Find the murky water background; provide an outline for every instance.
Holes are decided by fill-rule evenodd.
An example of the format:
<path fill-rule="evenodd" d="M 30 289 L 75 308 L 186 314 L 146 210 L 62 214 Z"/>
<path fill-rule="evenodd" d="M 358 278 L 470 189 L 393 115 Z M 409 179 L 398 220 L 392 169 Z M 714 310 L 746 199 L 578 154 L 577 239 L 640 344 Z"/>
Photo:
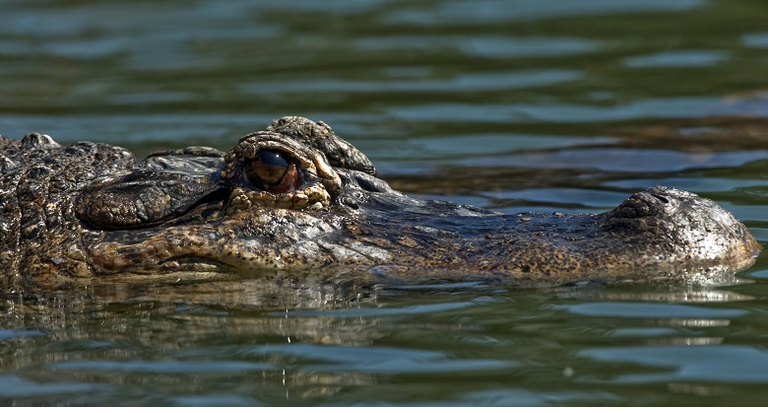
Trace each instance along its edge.
<path fill-rule="evenodd" d="M 29 131 L 46 132 L 62 142 L 89 140 L 123 145 L 141 154 L 170 147 L 207 144 L 227 151 L 239 137 L 289 113 L 327 121 L 337 132 L 367 153 L 394 187 L 415 195 L 469 203 L 508 212 L 533 211 L 599 212 L 613 207 L 635 190 L 655 184 L 674 185 L 717 200 L 744 221 L 762 242 L 768 241 L 768 95 L 761 94 L 768 65 L 768 3 L 747 0 L 395 1 L 44 1 L 13 0 L 0 2 L 0 134 L 19 138 Z M 644 285 L 517 291 L 477 284 L 356 290 L 354 286 L 311 283 L 266 291 L 256 289 L 257 280 L 226 283 L 203 292 L 159 286 L 116 285 L 106 299 L 51 298 L 38 302 L 2 301 L 0 320 L 0 404 L 5 405 L 648 405 L 758 405 L 767 403 L 768 365 L 768 259 L 765 255 L 732 286 Z"/>

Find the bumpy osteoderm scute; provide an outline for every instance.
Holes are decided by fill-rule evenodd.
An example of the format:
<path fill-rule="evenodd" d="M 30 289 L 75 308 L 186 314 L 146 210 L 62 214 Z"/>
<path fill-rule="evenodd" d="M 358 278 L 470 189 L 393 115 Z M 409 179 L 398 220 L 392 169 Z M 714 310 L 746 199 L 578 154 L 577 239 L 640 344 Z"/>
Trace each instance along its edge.
<path fill-rule="evenodd" d="M 82 189 L 95 179 L 117 173 L 131 167 L 135 161 L 133 155 L 124 149 L 103 144 L 83 143 L 62 147 L 47 135 L 29 134 L 19 142 L 0 136 L 0 162 L 2 166 L 0 188 L 0 265 L 6 278 L 4 284 L 13 287 L 16 278 L 23 277 L 31 278 L 47 276 L 54 273 L 88 275 L 92 274 L 86 263 L 88 258 L 82 253 L 82 241 L 83 229 L 75 216 L 74 207 L 75 199 Z"/>
<path fill-rule="evenodd" d="M 294 271 L 312 269 L 311 274 L 368 273 L 405 279 L 487 277 L 525 286 L 568 282 L 585 279 L 654 278 L 663 275 L 732 272 L 749 265 L 761 248 L 743 224 L 713 202 L 681 190 L 657 186 L 634 194 L 613 210 L 600 214 L 501 214 L 464 205 L 416 199 L 393 190 L 375 175 L 375 168 L 365 155 L 337 135 L 327 124 L 292 115 L 275 121 L 266 130 L 245 135 L 227 154 L 207 147 L 157 152 L 139 163 L 123 148 L 87 143 L 62 146 L 46 135 L 31 134 L 20 141 L 0 137 L 0 262 L 9 287 L 19 284 L 53 288 L 97 278 L 139 280 L 201 278 L 244 272 L 253 274 L 263 270 Z"/>

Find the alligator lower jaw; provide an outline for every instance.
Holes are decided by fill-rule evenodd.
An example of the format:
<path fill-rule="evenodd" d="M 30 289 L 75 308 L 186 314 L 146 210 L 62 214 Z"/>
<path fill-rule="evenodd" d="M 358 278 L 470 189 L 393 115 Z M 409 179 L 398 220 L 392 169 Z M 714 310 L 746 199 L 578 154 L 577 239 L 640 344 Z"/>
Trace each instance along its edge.
<path fill-rule="evenodd" d="M 237 273 L 213 270 L 190 270 L 186 271 L 177 271 L 165 273 L 146 273 L 129 271 L 95 277 L 87 282 L 90 286 L 105 285 L 117 285 L 121 284 L 131 287 L 164 284 L 189 284 L 201 282 L 207 282 L 231 279 L 238 277 Z"/>
<path fill-rule="evenodd" d="M 115 261 L 110 261 L 106 267 L 97 264 L 96 273 L 96 278 L 136 278 L 156 280 L 161 279 L 165 281 L 171 280 L 184 281 L 193 281 L 233 276 L 241 271 L 229 265 L 209 258 L 190 256 L 182 256 L 168 259 L 150 265 L 146 262 L 131 263 L 124 266 L 115 265 Z"/>
<path fill-rule="evenodd" d="M 603 270 L 588 274 L 559 274 L 535 276 L 524 276 L 502 272 L 484 273 L 474 273 L 470 271 L 453 271 L 439 270 L 415 271 L 410 268 L 398 268 L 390 266 L 378 266 L 354 269 L 334 267 L 297 269 L 290 271 L 267 268 L 244 270 L 216 262 L 194 263 L 182 259 L 176 270 L 162 271 L 131 268 L 111 274 L 106 274 L 89 279 L 86 284 L 94 288 L 101 286 L 111 287 L 122 285 L 128 288 L 155 285 L 188 285 L 204 283 L 257 281 L 264 286 L 289 284 L 300 280 L 299 284 L 304 285 L 313 282 L 336 284 L 340 281 L 352 282 L 358 285 L 375 285 L 379 288 L 396 288 L 400 286 L 441 286 L 467 283 L 475 287 L 480 284 L 488 286 L 492 285 L 528 289 L 598 285 L 654 284 L 658 283 L 704 287 L 723 286 L 754 282 L 737 276 L 741 270 L 754 264 L 755 259 L 751 258 L 736 264 L 703 263 L 685 268 L 672 266 L 668 269 L 660 268 L 628 271 L 624 270 Z"/>

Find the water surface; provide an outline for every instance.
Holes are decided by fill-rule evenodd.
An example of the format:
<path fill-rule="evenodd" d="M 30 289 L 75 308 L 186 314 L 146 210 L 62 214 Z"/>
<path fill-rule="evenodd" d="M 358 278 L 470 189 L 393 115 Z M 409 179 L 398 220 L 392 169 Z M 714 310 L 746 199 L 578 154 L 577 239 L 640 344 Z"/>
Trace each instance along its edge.
<path fill-rule="evenodd" d="M 676 186 L 715 199 L 744 221 L 762 243 L 768 241 L 768 148 L 768 96 L 763 91 L 768 60 L 768 6 L 748 0 L 579 0 L 564 2 L 522 0 L 336 1 L 10 1 L 3 2 L 0 22 L 0 134 L 18 138 L 31 131 L 46 132 L 61 142 L 88 140 L 122 145 L 142 155 L 156 149 L 202 144 L 228 150 L 238 138 L 287 113 L 321 119 L 370 156 L 385 179 L 413 196 L 463 202 L 506 212 L 534 211 L 601 212 L 618 204 L 632 192 L 656 184 Z M 115 285 L 82 297 L 74 291 L 37 300 L 0 300 L 0 405 L 562 405 L 759 405 L 768 403 L 768 325 L 764 303 L 768 297 L 768 261 L 763 257 L 724 286 L 711 282 L 569 287 L 519 291 L 502 286 L 465 283 L 431 286 L 360 286 L 348 281 L 321 283 L 306 280 L 264 289 L 257 277 L 205 286 Z"/>

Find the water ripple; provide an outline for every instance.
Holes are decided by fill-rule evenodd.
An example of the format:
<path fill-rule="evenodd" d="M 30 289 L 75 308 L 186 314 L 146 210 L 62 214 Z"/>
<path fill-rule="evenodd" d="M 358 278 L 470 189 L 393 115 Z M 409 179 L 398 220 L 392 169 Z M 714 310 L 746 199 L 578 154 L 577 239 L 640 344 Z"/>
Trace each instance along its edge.
<path fill-rule="evenodd" d="M 660 372 L 620 374 L 608 381 L 616 383 L 662 383 L 683 381 L 729 383 L 768 383 L 768 352 L 750 346 L 736 345 L 704 345 L 702 346 L 672 346 L 587 349 L 578 352 L 578 356 L 591 358 L 601 362 L 624 363 L 660 368 L 667 371 Z"/>
<path fill-rule="evenodd" d="M 554 307 L 574 314 L 601 317 L 636 318 L 653 318 L 657 319 L 686 318 L 702 319 L 735 318 L 747 315 L 749 311 L 738 309 L 732 309 L 708 308 L 689 305 L 658 303 L 646 303 L 640 302 L 636 303 L 614 302 L 589 302 L 570 305 L 558 305 Z"/>

